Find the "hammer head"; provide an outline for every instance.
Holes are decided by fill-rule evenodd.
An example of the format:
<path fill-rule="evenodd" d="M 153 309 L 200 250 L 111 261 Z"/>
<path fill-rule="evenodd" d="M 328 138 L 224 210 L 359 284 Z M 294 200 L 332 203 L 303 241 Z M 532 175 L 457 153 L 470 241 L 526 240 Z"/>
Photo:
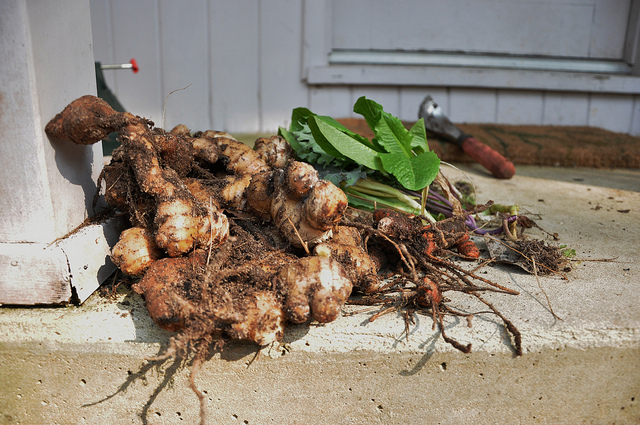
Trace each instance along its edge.
<path fill-rule="evenodd" d="M 456 142 L 463 136 L 463 132 L 448 119 L 444 114 L 441 107 L 436 103 L 429 94 L 420 105 L 418 113 L 418 117 L 424 119 L 425 126 L 426 130 L 439 136 L 444 137 L 452 141 Z"/>

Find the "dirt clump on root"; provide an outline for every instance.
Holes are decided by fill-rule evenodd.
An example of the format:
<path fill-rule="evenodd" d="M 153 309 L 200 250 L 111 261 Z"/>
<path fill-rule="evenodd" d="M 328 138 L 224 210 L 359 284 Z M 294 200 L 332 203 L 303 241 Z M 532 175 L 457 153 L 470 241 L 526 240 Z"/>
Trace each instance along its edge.
<path fill-rule="evenodd" d="M 485 238 L 489 252 L 491 258 L 498 262 L 515 265 L 531 274 L 541 275 L 560 274 L 571 271 L 570 260 L 560 247 L 549 244 L 542 240 L 534 239 L 500 240 L 493 238 Z"/>
<path fill-rule="evenodd" d="M 527 259 L 531 262 L 531 268 L 537 267 L 537 273 L 545 275 L 557 272 L 568 271 L 570 270 L 568 258 L 562 252 L 560 248 L 548 244 L 544 241 L 536 239 L 527 239 L 523 240 L 518 240 L 514 242 L 516 249 L 521 252 L 523 257 Z"/>

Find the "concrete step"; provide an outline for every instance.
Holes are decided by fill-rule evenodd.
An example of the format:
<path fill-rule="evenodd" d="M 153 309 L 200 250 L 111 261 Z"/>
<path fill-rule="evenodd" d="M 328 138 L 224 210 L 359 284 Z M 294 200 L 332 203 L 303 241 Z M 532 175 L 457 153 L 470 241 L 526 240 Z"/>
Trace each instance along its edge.
<path fill-rule="evenodd" d="M 258 357 L 254 345 L 232 344 L 213 354 L 197 375 L 197 387 L 204 392 L 209 423 L 357 424 L 361 423 L 518 424 L 543 423 L 640 423 L 640 270 L 635 242 L 640 236 L 640 193 L 586 183 L 547 179 L 543 168 L 536 177 L 519 175 L 508 181 L 495 180 L 473 167 L 466 168 L 477 188 L 478 201 L 492 200 L 504 204 L 517 204 L 546 231 L 559 234 L 559 242 L 577 251 L 572 271 L 564 275 L 532 276 L 512 266 L 496 265 L 480 268 L 481 275 L 520 292 L 520 296 L 487 293 L 486 297 L 520 330 L 524 354 L 517 358 L 501 320 L 472 298 L 449 293 L 450 305 L 475 314 L 470 322 L 452 317 L 446 320 L 446 334 L 472 346 L 471 354 L 463 354 L 444 342 L 429 316 L 417 315 L 406 335 L 404 318 L 395 312 L 368 322 L 373 312 L 361 307 L 347 306 L 343 318 L 326 325 L 299 325 L 290 327 L 282 343 L 263 349 Z M 188 386 L 189 366 L 169 361 L 157 364 L 144 359 L 162 352 L 172 335 L 151 323 L 140 297 L 121 287 L 111 300 L 95 294 L 79 308 L 0 308 L 0 423 L 150 423 L 197 423 L 199 402 Z M 464 176 L 455 170 L 445 172 L 452 179 Z"/>

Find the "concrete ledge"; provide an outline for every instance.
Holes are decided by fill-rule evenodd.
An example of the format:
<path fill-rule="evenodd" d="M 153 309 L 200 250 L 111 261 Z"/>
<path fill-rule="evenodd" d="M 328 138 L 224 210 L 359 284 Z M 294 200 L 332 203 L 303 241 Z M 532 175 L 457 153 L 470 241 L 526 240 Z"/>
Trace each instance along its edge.
<path fill-rule="evenodd" d="M 452 305 L 474 314 L 470 328 L 465 320 L 447 319 L 447 335 L 473 345 L 471 355 L 462 354 L 444 342 L 428 316 L 417 316 L 406 338 L 402 317 L 391 313 L 369 323 L 371 312 L 352 306 L 345 307 L 345 316 L 328 325 L 291 326 L 282 344 L 266 348 L 254 362 L 255 347 L 243 344 L 230 345 L 204 365 L 196 383 L 206 394 L 210 423 L 439 423 L 443 424 L 546 423 L 637 423 L 640 419 L 640 290 L 640 273 L 634 241 L 640 236 L 640 193 L 522 176 L 504 182 L 474 174 L 479 199 L 518 204 L 548 232 L 560 234 L 560 242 L 576 250 L 577 262 L 567 281 L 558 276 L 536 278 L 509 266 L 487 266 L 480 270 L 483 276 L 519 291 L 520 295 L 487 294 L 487 298 L 522 332 L 524 355 L 516 358 L 501 322 L 470 297 L 449 293 Z M 140 297 L 121 288 L 113 301 L 94 295 L 82 306 L 44 309 L 0 308 L 0 374 L 4 386 L 0 394 L 0 418 L 7 423 L 197 423 L 198 403 L 187 383 L 188 369 L 168 362 L 161 365 L 149 364 L 143 358 L 159 353 L 172 335 L 157 328 L 149 319 Z M 561 320 L 550 314 L 549 304 Z"/>
<path fill-rule="evenodd" d="M 200 373 L 196 384 L 206 393 L 209 424 L 351 424 L 374 423 L 414 424 L 522 424 L 545 423 L 561 424 L 600 423 L 633 424 L 640 420 L 640 350 L 604 348 L 588 350 L 569 349 L 534 352 L 515 359 L 508 355 L 444 353 L 397 353 L 381 355 L 365 352 L 312 354 L 294 351 L 277 358 L 262 357 L 247 365 L 254 356 L 246 349 L 236 347 L 206 363 Z M 0 396 L 0 421 L 4 423 L 169 424 L 198 422 L 198 401 L 187 385 L 188 370 L 177 364 L 168 363 L 158 367 L 146 363 L 137 356 L 96 352 L 79 355 L 73 352 L 40 350 L 16 351 L 3 346 L 0 352 L 3 359 L 3 390 Z"/>

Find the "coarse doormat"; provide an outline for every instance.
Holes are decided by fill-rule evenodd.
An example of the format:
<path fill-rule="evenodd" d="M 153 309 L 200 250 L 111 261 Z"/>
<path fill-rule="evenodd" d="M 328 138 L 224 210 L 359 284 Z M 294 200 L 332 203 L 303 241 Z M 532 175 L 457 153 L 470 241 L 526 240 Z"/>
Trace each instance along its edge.
<path fill-rule="evenodd" d="M 516 125 L 477 124 L 459 124 L 460 129 L 496 150 L 516 164 L 527 165 L 604 168 L 640 168 L 640 138 L 622 133 L 618 133 L 594 127 Z M 428 133 L 429 146 L 444 162 L 472 162 L 473 160 L 454 144 Z M 373 134 L 364 119 L 352 118 L 344 118 L 337 120 L 350 130 L 371 139 Z M 405 126 L 410 127 L 413 122 L 404 122 Z"/>

